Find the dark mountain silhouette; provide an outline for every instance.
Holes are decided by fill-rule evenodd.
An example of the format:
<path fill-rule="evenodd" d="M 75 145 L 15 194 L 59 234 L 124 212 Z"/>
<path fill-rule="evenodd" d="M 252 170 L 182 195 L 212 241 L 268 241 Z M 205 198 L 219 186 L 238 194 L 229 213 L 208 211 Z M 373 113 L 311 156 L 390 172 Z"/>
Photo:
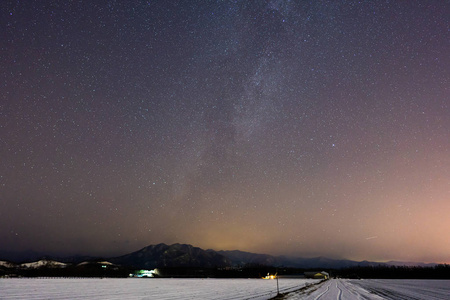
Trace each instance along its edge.
<path fill-rule="evenodd" d="M 111 258 L 110 261 L 117 264 L 146 269 L 169 267 L 199 267 L 203 268 L 226 267 L 231 265 L 231 261 L 224 256 L 212 250 L 205 250 L 185 244 L 174 244 L 172 245 L 160 244 L 148 246 L 138 251 L 129 254 L 114 258 Z"/>
<path fill-rule="evenodd" d="M 100 261 L 105 260 L 121 266 L 142 269 L 188 267 L 200 268 L 249 267 L 260 266 L 281 267 L 305 269 L 338 269 L 360 267 L 391 266 L 420 266 L 433 267 L 437 264 L 429 264 L 409 262 L 403 262 L 393 261 L 385 263 L 373 262 L 365 261 L 339 260 L 323 257 L 307 258 L 280 256 L 275 256 L 241 251 L 237 250 L 229 251 L 224 251 L 206 250 L 186 244 L 178 244 L 168 245 L 162 244 L 150 245 L 135 252 L 117 257 L 109 258 L 98 258 L 86 256 L 77 256 L 64 258 L 45 256 L 36 257 L 36 253 L 29 254 L 32 258 L 27 260 L 21 259 L 20 262 L 29 261 L 27 262 L 42 260 L 42 259 L 53 260 L 66 263 L 70 265 L 75 265 L 84 261 Z M 8 259 L 7 256 L 14 256 L 10 254 L 2 256 L 0 252 L 0 261 L 4 259 L 18 263 L 18 259 Z"/>
<path fill-rule="evenodd" d="M 246 252 L 238 250 L 226 251 L 222 250 L 217 252 L 228 258 L 231 262 L 233 266 L 257 265 L 274 266 L 278 266 L 283 265 L 284 259 L 283 261 L 282 257 L 277 257 L 265 254 L 261 254 Z"/>
<path fill-rule="evenodd" d="M 226 251 L 204 250 L 200 248 L 184 244 L 177 244 L 171 245 L 160 244 L 148 246 L 138 251 L 119 257 L 109 259 L 112 263 L 145 269 L 168 267 L 198 267 L 202 268 L 225 267 L 238 267 L 261 266 L 283 267 L 309 269 L 317 268 L 324 269 L 338 269 L 354 267 L 388 266 L 390 263 L 384 263 L 364 261 L 340 260 L 332 259 L 324 257 L 306 258 L 279 256 L 246 252 L 238 250 Z M 402 262 L 396 262 L 399 266 Z M 406 264 L 411 265 L 411 263 Z"/>
<path fill-rule="evenodd" d="M 336 269 L 361 266 L 371 266 L 386 265 L 383 263 L 364 261 L 360 262 L 349 260 L 337 260 L 324 257 L 306 258 L 278 256 L 273 256 L 265 254 L 259 254 L 235 250 L 233 251 L 218 251 L 218 253 L 230 259 L 233 265 L 234 266 L 257 265 L 262 265 L 280 267 L 287 267 L 308 269 L 313 268 L 319 268 Z"/>
<path fill-rule="evenodd" d="M 392 261 L 385 263 L 390 266 L 398 266 L 415 267 L 415 266 L 422 267 L 434 267 L 438 265 L 437 263 L 432 263 L 414 262 L 410 262 Z"/>

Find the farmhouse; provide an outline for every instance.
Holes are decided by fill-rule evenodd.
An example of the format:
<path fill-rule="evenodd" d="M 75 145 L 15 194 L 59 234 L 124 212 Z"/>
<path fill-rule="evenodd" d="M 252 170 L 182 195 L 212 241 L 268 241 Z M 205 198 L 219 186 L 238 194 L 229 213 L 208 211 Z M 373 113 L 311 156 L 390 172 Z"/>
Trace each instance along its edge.
<path fill-rule="evenodd" d="M 304 273 L 306 278 L 321 279 L 329 279 L 329 273 L 323 271 L 321 272 L 306 272 Z"/>

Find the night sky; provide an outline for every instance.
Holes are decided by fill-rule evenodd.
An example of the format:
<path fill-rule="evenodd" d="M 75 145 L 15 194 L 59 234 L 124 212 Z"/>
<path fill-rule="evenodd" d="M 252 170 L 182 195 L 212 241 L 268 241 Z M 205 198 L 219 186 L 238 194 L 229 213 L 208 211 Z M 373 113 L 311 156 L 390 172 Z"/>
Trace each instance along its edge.
<path fill-rule="evenodd" d="M 51 254 L 121 255 L 157 243 L 188 243 L 205 249 L 234 250 L 307 257 L 320 256 L 351 259 L 450 262 L 450 2 L 446 0 L 374 1 L 230 1 L 30 1 L 0 1 L 0 68 L 0 251 L 39 251 Z"/>

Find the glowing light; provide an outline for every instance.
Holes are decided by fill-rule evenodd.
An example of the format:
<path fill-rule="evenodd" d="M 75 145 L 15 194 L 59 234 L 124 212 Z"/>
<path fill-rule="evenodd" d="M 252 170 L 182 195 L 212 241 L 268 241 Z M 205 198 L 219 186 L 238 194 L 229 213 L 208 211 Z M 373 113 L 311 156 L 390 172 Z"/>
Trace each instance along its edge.
<path fill-rule="evenodd" d="M 155 277 L 156 274 L 157 276 L 157 270 L 155 269 L 153 270 L 140 270 L 136 272 L 133 274 L 129 274 L 130 277 L 145 278 L 150 278 Z"/>
<path fill-rule="evenodd" d="M 270 275 L 269 273 L 264 277 L 261 278 L 264 279 L 276 279 L 277 278 L 277 274 L 273 275 Z"/>

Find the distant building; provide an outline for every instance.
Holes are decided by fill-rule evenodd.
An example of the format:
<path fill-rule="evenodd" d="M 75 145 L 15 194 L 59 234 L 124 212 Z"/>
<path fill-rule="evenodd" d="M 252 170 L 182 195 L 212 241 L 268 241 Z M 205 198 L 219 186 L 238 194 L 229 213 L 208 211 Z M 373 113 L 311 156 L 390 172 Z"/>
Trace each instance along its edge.
<path fill-rule="evenodd" d="M 261 278 L 264 279 L 276 279 L 277 277 L 277 273 L 273 275 L 270 275 L 270 273 L 266 273 L 268 274 L 264 277 Z"/>
<path fill-rule="evenodd" d="M 321 272 L 306 272 L 304 273 L 306 278 L 321 279 L 329 279 L 329 273 L 323 271 Z"/>
<path fill-rule="evenodd" d="M 149 278 L 156 277 L 158 272 L 157 269 L 153 269 L 155 270 L 139 270 L 134 273 L 133 273 L 129 275 L 130 277 L 145 278 Z"/>

